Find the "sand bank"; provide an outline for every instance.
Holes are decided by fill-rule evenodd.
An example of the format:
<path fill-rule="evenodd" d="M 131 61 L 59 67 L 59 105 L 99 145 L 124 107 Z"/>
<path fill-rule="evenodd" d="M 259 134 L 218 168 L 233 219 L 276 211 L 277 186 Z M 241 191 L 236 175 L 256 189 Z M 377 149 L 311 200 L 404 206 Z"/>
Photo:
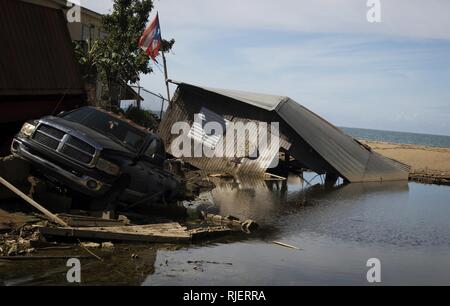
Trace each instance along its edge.
<path fill-rule="evenodd" d="M 397 144 L 384 142 L 370 141 L 360 141 L 368 145 L 375 151 L 385 156 L 399 161 L 411 166 L 410 180 L 413 180 L 427 183 L 444 184 L 450 184 L 450 148 L 440 148 L 415 145 Z"/>

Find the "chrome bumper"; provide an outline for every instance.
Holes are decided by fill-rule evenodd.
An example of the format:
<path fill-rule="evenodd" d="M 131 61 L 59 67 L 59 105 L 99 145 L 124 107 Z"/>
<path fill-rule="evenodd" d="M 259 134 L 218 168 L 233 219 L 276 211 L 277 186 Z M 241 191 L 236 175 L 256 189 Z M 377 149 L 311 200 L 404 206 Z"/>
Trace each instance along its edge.
<path fill-rule="evenodd" d="M 11 153 L 15 156 L 36 163 L 49 169 L 71 182 L 75 183 L 91 192 L 95 192 L 107 188 L 111 187 L 111 185 L 102 182 L 89 176 L 84 175 L 78 176 L 44 159 L 29 152 L 27 148 L 23 143 L 16 139 L 14 139 L 11 145 Z"/>

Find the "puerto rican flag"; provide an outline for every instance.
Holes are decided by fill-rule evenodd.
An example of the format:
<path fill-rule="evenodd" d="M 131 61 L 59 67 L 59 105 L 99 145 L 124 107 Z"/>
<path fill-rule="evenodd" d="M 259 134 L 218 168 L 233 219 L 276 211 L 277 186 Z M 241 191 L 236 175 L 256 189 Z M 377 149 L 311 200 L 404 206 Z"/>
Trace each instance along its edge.
<path fill-rule="evenodd" d="M 140 38 L 138 46 L 146 52 L 148 56 L 149 56 L 155 61 L 156 57 L 158 56 L 159 50 L 161 46 L 161 31 L 160 27 L 158 13 L 144 32 Z"/>

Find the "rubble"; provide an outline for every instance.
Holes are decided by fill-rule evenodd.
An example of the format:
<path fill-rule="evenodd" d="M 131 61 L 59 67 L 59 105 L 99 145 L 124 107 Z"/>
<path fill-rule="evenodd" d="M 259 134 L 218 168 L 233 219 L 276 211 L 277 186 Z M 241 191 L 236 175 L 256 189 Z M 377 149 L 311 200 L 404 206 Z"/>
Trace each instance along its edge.
<path fill-rule="evenodd" d="M 0 195 L 7 194 L 8 199 L 20 200 L 19 213 L 0 209 L 0 242 L 0 259 L 15 260 L 23 257 L 27 260 L 60 258 L 56 256 L 30 256 L 30 254 L 46 250 L 71 249 L 78 246 L 86 250 L 93 249 L 115 250 L 115 243 L 127 242 L 150 243 L 192 243 L 201 239 L 218 237 L 236 231 L 250 232 L 257 228 L 257 224 L 251 220 L 241 221 L 233 216 L 219 216 L 218 209 L 199 196 L 203 193 L 214 189 L 215 185 L 210 178 L 227 179 L 233 177 L 227 173 L 208 176 L 180 160 L 167 161 L 166 170 L 179 177 L 183 183 L 184 205 L 170 205 L 166 203 L 151 206 L 153 210 L 144 210 L 144 206 L 134 207 L 130 206 L 124 211 L 100 211 L 97 218 L 92 210 L 81 210 L 73 206 L 76 202 L 71 193 L 54 182 L 30 175 L 30 166 L 27 162 L 12 156 L 0 160 Z M 184 220 L 184 223 L 170 221 L 166 218 Z M 40 213 L 29 213 L 35 209 Z M 67 244 L 59 243 L 63 238 Z M 133 259 L 137 259 L 138 255 L 134 254 Z M 90 258 L 99 256 L 91 254 Z M 153 198 L 146 201 L 157 201 Z M 6 198 L 0 196 L 0 200 Z"/>
<path fill-rule="evenodd" d="M 101 246 L 101 244 L 92 242 L 84 242 L 80 243 L 80 246 L 84 248 L 100 248 Z"/>
<path fill-rule="evenodd" d="M 114 248 L 114 244 L 111 242 L 104 242 L 101 244 L 101 248 L 104 249 L 112 249 Z"/>
<path fill-rule="evenodd" d="M 19 229 L 20 230 L 15 230 L 9 233 L 0 236 L 0 256 L 12 256 L 28 254 L 32 253 L 36 251 L 35 247 L 32 245 L 32 241 L 40 239 L 40 237 L 36 232 L 35 228 L 31 225 L 26 225 Z"/>
<path fill-rule="evenodd" d="M 194 199 L 202 192 L 211 190 L 215 188 L 215 184 L 206 177 L 199 171 L 189 171 L 185 173 L 185 177 L 184 181 L 185 185 L 185 199 Z"/>
<path fill-rule="evenodd" d="M 165 211 L 179 211 L 190 212 L 191 219 L 201 221 L 182 225 L 177 222 L 157 222 L 157 218 L 153 218 L 156 223 L 139 225 L 133 224 L 133 220 L 139 220 L 143 215 L 130 212 L 119 214 L 117 219 L 91 217 L 88 211 L 72 210 L 63 213 L 55 214 L 2 178 L 2 183 L 33 208 L 37 209 L 41 214 L 30 215 L 22 214 L 24 220 L 20 225 L 8 226 L 6 234 L 0 236 L 0 256 L 4 259 L 10 259 L 15 256 L 25 256 L 46 249 L 71 249 L 77 244 L 70 244 L 63 246 L 57 242 L 50 242 L 64 238 L 81 239 L 86 241 L 78 241 L 78 245 L 86 250 L 93 249 L 115 250 L 114 242 L 177 243 L 191 243 L 202 239 L 213 238 L 229 234 L 234 231 L 250 232 L 257 228 L 257 224 L 252 220 L 246 220 L 242 221 L 232 216 L 220 216 L 215 206 L 198 196 L 201 192 L 212 189 L 215 185 L 205 176 L 196 171 L 187 171 L 185 175 L 187 194 L 187 198 L 193 198 L 193 201 L 185 201 L 183 206 L 173 206 L 171 210 L 165 205 Z M 48 195 L 51 188 L 48 183 L 28 176 L 27 180 L 30 184 L 30 195 L 44 199 L 43 195 Z M 2 212 L 7 216 L 12 216 L 10 212 Z"/>
<path fill-rule="evenodd" d="M 203 220 L 212 222 L 217 224 L 226 225 L 231 227 L 236 228 L 236 227 L 241 229 L 245 232 L 250 232 L 255 230 L 258 228 L 258 224 L 254 221 L 249 219 L 244 221 L 242 221 L 237 218 L 233 216 L 223 216 L 212 214 L 205 212 L 201 212 L 201 215 Z"/>

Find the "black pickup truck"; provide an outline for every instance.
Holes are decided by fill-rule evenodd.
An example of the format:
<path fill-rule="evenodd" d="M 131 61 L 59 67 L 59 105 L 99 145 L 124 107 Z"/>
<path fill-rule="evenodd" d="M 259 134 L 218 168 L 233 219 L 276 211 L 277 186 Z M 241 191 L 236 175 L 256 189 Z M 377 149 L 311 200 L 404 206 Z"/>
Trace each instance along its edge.
<path fill-rule="evenodd" d="M 50 116 L 25 123 L 12 142 L 11 149 L 12 154 L 30 162 L 37 171 L 48 179 L 57 184 L 61 185 L 74 192 L 96 199 L 101 203 L 119 202 L 127 204 L 134 204 L 139 202 L 170 201 L 180 196 L 182 188 L 180 183 L 176 177 L 163 169 L 165 158 L 165 149 L 162 141 L 158 136 L 139 126 L 112 113 L 93 107 L 84 107 L 55 116 Z"/>

